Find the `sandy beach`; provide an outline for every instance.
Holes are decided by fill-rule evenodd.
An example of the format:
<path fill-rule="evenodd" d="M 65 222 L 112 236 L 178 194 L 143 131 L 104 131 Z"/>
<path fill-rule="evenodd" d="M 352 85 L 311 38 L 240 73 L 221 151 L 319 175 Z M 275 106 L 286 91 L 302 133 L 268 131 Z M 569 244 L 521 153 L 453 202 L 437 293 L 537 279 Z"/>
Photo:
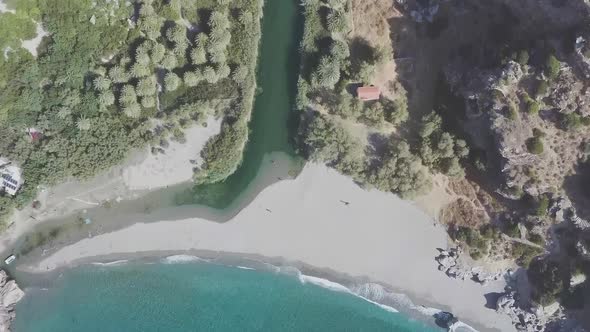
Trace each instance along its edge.
<path fill-rule="evenodd" d="M 138 223 L 121 230 L 88 238 L 62 248 L 44 258 L 37 265 L 20 268 L 41 272 L 71 265 L 77 261 L 99 256 L 160 251 L 202 250 L 281 258 L 288 261 L 301 262 L 320 268 L 329 269 L 355 277 L 362 277 L 391 286 L 397 292 L 407 294 L 419 304 L 426 304 L 454 312 L 462 320 L 490 330 L 514 331 L 509 318 L 484 307 L 486 301 L 484 294 L 503 291 L 504 282 L 497 282 L 482 286 L 471 281 L 452 280 L 438 270 L 434 258 L 437 254 L 436 248 L 447 248 L 447 236 L 444 228 L 435 224 L 432 219 L 410 202 L 400 200 L 394 195 L 360 188 L 349 179 L 324 166 L 308 164 L 296 180 L 278 182 L 263 190 L 256 199 L 229 222 L 221 224 L 197 218 L 181 220 L 169 220 L 146 224 Z"/>

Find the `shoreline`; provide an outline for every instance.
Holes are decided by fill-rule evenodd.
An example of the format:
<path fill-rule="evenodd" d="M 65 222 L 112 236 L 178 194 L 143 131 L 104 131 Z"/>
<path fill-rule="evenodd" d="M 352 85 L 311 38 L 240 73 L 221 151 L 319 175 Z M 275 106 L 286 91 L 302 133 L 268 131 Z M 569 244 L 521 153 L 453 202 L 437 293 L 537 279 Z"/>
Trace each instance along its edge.
<path fill-rule="evenodd" d="M 222 224 L 199 218 L 181 219 L 172 213 L 152 223 L 141 223 L 139 219 L 127 228 L 86 238 L 47 254 L 34 264 L 23 267 L 23 261 L 17 269 L 30 272 L 32 268 L 40 272 L 70 266 L 75 262 L 108 257 L 110 261 L 130 255 L 184 253 L 193 251 L 230 252 L 245 257 L 252 255 L 278 258 L 290 262 L 303 262 L 307 265 L 389 285 L 397 293 L 407 294 L 416 303 L 426 304 L 451 312 L 467 323 L 483 330 L 514 331 L 510 319 L 484 307 L 487 293 L 503 292 L 504 282 L 496 282 L 483 286 L 470 281 L 452 280 L 439 270 L 434 258 L 438 248 L 447 248 L 447 232 L 412 203 L 401 200 L 394 195 L 360 188 L 349 179 L 324 166 L 309 164 L 295 180 L 277 182 L 266 188 L 232 219 Z M 351 201 L 349 207 L 342 204 L 341 199 Z M 134 237 L 133 243 L 127 240 Z"/>
<path fill-rule="evenodd" d="M 248 270 L 256 270 L 281 275 L 298 279 L 302 283 L 308 283 L 337 292 L 347 293 L 353 296 L 358 297 L 389 312 L 402 314 L 408 319 L 421 321 L 432 327 L 444 329 L 436 324 L 434 315 L 446 311 L 437 307 L 437 303 L 430 303 L 424 299 L 411 297 L 396 290 L 391 286 L 384 283 L 371 280 L 366 277 L 357 277 L 326 268 L 320 268 L 298 261 L 290 261 L 280 257 L 267 257 L 255 254 L 246 254 L 200 250 L 166 252 L 162 251 L 128 254 L 118 254 L 95 257 L 90 257 L 78 260 L 49 272 L 37 271 L 27 272 L 26 278 L 30 284 L 25 288 L 50 288 L 55 280 L 61 278 L 62 274 L 72 269 L 81 268 L 105 268 L 141 264 L 210 264 Z M 454 331 L 461 326 L 463 332 L 486 331 L 485 328 L 475 328 L 479 325 L 475 322 L 464 321 L 459 317 L 459 321 L 452 326 L 448 331 Z"/>

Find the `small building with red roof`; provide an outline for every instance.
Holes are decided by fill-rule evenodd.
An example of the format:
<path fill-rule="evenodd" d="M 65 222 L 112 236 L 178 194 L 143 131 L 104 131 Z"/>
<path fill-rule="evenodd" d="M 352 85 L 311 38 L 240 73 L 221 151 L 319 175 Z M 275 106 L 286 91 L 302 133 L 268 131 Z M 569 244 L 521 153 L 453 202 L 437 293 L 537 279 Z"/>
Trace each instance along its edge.
<path fill-rule="evenodd" d="M 381 93 L 379 87 L 373 86 L 362 86 L 357 88 L 357 96 L 360 100 L 365 101 L 379 100 L 381 95 Z"/>

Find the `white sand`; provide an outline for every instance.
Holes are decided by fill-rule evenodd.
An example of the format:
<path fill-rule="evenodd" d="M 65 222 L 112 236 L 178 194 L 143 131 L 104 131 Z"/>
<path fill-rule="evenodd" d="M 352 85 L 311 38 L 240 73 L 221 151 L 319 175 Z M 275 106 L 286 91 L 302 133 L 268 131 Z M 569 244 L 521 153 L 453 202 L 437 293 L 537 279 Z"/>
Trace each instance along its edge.
<path fill-rule="evenodd" d="M 16 211 L 12 219 L 13 223 L 0 237 L 0 251 L 4 251 L 11 247 L 20 236 L 33 228 L 41 221 L 83 211 L 88 208 L 96 207 L 106 201 L 115 200 L 136 199 L 148 191 L 192 180 L 192 170 L 194 166 L 189 160 L 194 159 L 200 162 L 200 152 L 208 139 L 219 132 L 221 120 L 209 118 L 207 127 L 197 126 L 185 130 L 187 140 L 185 144 L 170 142 L 170 146 L 165 155 L 154 156 L 147 151 L 136 152 L 125 162 L 121 166 L 117 166 L 89 180 L 73 180 L 48 188 L 42 189 L 36 198 L 41 204 L 41 208 L 37 210 L 28 207 L 20 211 Z"/>
<path fill-rule="evenodd" d="M 200 152 L 209 138 L 219 133 L 221 125 L 221 120 L 217 120 L 211 119 L 208 123 L 207 127 L 196 126 L 186 130 L 185 133 L 187 142 L 183 144 L 171 141 L 166 153 L 154 155 L 148 152 L 148 157 L 138 164 L 130 166 L 123 170 L 122 174 L 124 183 L 129 189 L 138 190 L 151 189 L 191 181 L 194 167 L 201 164 L 202 160 Z M 194 163 L 190 162 L 194 159 Z"/>
<path fill-rule="evenodd" d="M 44 29 L 41 23 L 36 23 L 36 31 L 37 35 L 33 39 L 27 40 L 23 40 L 21 43 L 22 47 L 28 50 L 32 55 L 36 57 L 37 55 L 37 49 L 43 38 L 43 37 L 48 35 L 48 34 Z"/>
<path fill-rule="evenodd" d="M 433 220 L 410 203 L 399 199 L 393 195 L 375 191 L 364 191 L 349 179 L 323 166 L 309 164 L 296 180 L 279 182 L 265 189 L 255 200 L 228 223 L 219 224 L 196 218 L 187 220 L 165 221 L 148 224 L 137 224 L 125 229 L 83 240 L 59 250 L 46 258 L 33 268 L 43 271 L 72 263 L 76 260 L 95 256 L 163 250 L 186 250 L 191 249 L 262 255 L 269 257 L 281 257 L 289 261 L 299 261 L 321 268 L 327 268 L 356 277 L 368 277 L 373 281 L 389 284 L 397 290 L 449 309 L 462 319 L 504 331 L 514 331 L 508 318 L 485 308 L 485 293 L 503 291 L 503 283 L 483 287 L 470 281 L 453 280 L 438 271 L 434 259 L 437 247 L 447 248 L 447 237 L 443 227 L 433 225 Z M 349 201 L 350 205 L 346 206 L 339 200 Z"/>
<path fill-rule="evenodd" d="M 41 42 L 44 36 L 47 36 L 48 34 L 44 29 L 41 23 L 36 22 L 36 32 L 37 34 L 35 38 L 29 40 L 25 40 L 21 41 L 22 47 L 28 50 L 33 56 L 37 57 L 37 48 Z M 1 0 L 0 1 L 0 13 L 9 13 L 16 14 L 16 11 L 13 9 L 9 9 L 5 3 Z M 4 52 L 5 52 L 4 56 L 7 57 L 7 51 L 5 48 Z"/>
<path fill-rule="evenodd" d="M 5 1 L 0 0 L 0 13 L 11 13 L 15 14 L 17 12 L 13 9 L 9 9 L 5 3 L 3 2 Z"/>

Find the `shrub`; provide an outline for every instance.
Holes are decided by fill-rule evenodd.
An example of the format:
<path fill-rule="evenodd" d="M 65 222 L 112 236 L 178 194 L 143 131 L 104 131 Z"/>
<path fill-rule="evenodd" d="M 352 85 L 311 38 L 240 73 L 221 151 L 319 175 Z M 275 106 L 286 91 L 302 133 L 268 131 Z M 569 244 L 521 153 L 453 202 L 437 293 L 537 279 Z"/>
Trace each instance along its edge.
<path fill-rule="evenodd" d="M 531 153 L 538 155 L 544 152 L 544 146 L 542 141 L 541 138 L 537 137 L 531 137 L 533 138 L 529 138 L 526 142 L 527 150 Z"/>
<path fill-rule="evenodd" d="M 535 215 L 540 216 L 545 216 L 549 207 L 549 198 L 545 195 L 541 195 L 536 202 Z"/>
<path fill-rule="evenodd" d="M 525 66 L 527 63 L 528 65 L 529 58 L 529 54 L 527 50 L 522 50 L 518 52 L 518 53 L 516 61 L 522 66 Z"/>
<path fill-rule="evenodd" d="M 464 171 L 460 165 L 460 159 L 468 156 L 469 150 L 465 141 L 457 139 L 449 133 L 442 130 L 442 118 L 433 111 L 429 114 L 424 116 L 420 125 L 419 132 L 421 139 L 421 144 L 419 150 L 424 165 L 450 176 L 460 177 L 464 175 Z"/>
<path fill-rule="evenodd" d="M 546 135 L 542 130 L 538 128 L 535 128 L 531 131 L 533 132 L 533 136 L 535 137 L 542 138 L 546 136 Z"/>
<path fill-rule="evenodd" d="M 519 224 L 515 222 L 511 222 L 505 224 L 503 229 L 504 233 L 510 237 L 515 238 L 520 238 L 521 236 L 519 226 L 518 227 Z"/>
<path fill-rule="evenodd" d="M 549 86 L 548 87 L 548 82 L 544 80 L 541 80 L 537 82 L 537 84 L 535 92 L 535 96 L 538 98 L 543 96 L 547 94 Z"/>
<path fill-rule="evenodd" d="M 480 233 L 483 238 L 490 240 L 495 240 L 499 239 L 500 235 L 499 229 L 495 227 L 492 225 L 488 224 L 483 226 L 480 229 Z"/>
<path fill-rule="evenodd" d="M 534 301 L 544 306 L 549 305 L 555 302 L 557 298 L 563 290 L 563 284 L 558 264 L 554 262 L 546 260 L 538 260 L 530 264 L 527 274 L 533 290 L 532 295 Z"/>
<path fill-rule="evenodd" d="M 487 240 L 481 236 L 479 232 L 469 227 L 459 226 L 455 232 L 454 236 L 456 240 L 462 242 L 466 243 L 470 247 L 478 249 L 481 254 L 487 252 L 489 244 Z"/>
<path fill-rule="evenodd" d="M 511 103 L 508 107 L 508 117 L 510 120 L 514 120 L 518 119 L 518 112 L 516 106 L 512 104 Z"/>
<path fill-rule="evenodd" d="M 517 186 L 510 187 L 506 188 L 506 191 L 511 195 L 520 198 L 523 196 L 524 192 L 522 188 L 522 187 L 517 185 Z"/>
<path fill-rule="evenodd" d="M 527 267 L 535 257 L 539 256 L 543 252 L 542 249 L 518 242 L 512 242 L 512 248 L 511 252 L 512 256 L 516 259 L 516 263 L 521 266 Z"/>
<path fill-rule="evenodd" d="M 478 260 L 481 259 L 484 255 L 479 249 L 475 248 L 471 248 L 469 249 L 469 253 L 470 257 L 474 260 Z"/>
<path fill-rule="evenodd" d="M 384 110 L 383 105 L 379 102 L 377 102 L 367 108 L 362 112 L 362 116 L 360 118 L 361 122 L 369 126 L 378 127 L 382 126 L 384 124 L 385 120 Z"/>
<path fill-rule="evenodd" d="M 544 244 L 544 240 L 542 236 L 540 234 L 536 233 L 528 233 L 528 240 L 534 243 L 539 245 L 543 245 Z"/>
<path fill-rule="evenodd" d="M 545 73 L 549 79 L 553 79 L 556 78 L 559 73 L 560 68 L 561 64 L 557 58 L 552 54 L 548 56 L 548 57 L 545 64 Z"/>
<path fill-rule="evenodd" d="M 564 115 L 563 116 L 561 123 L 562 121 L 562 126 L 566 129 L 571 130 L 569 129 L 573 130 L 577 129 L 582 126 L 582 118 L 579 114 L 575 113 L 569 113 Z"/>
<path fill-rule="evenodd" d="M 201 153 L 203 160 L 203 165 L 200 171 L 194 173 L 194 180 L 198 183 L 212 183 L 222 181 L 234 172 L 242 157 L 243 145 L 247 137 L 248 126 L 237 123 L 232 125 L 224 124 L 220 133 L 210 139 L 206 144 Z"/>
<path fill-rule="evenodd" d="M 539 113 L 540 107 L 539 103 L 529 97 L 529 99 L 526 104 L 526 110 L 528 114 L 535 115 Z"/>
<path fill-rule="evenodd" d="M 393 101 L 384 98 L 383 104 L 385 108 L 386 117 L 387 121 L 395 125 L 401 124 L 407 120 L 409 116 L 407 102 L 407 100 L 404 95 L 403 97 L 399 97 Z"/>

